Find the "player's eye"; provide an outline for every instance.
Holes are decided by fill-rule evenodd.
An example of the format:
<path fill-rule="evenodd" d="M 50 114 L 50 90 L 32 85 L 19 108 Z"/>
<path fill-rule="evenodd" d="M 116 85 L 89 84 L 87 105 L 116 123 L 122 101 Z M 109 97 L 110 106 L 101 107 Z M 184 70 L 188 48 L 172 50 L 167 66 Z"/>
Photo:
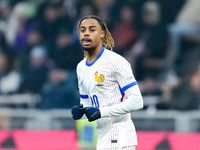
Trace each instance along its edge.
<path fill-rule="evenodd" d="M 81 29 L 80 32 L 83 32 L 81 33 L 85 32 L 85 29 Z"/>
<path fill-rule="evenodd" d="M 94 29 L 90 29 L 91 33 L 92 32 L 96 31 Z"/>

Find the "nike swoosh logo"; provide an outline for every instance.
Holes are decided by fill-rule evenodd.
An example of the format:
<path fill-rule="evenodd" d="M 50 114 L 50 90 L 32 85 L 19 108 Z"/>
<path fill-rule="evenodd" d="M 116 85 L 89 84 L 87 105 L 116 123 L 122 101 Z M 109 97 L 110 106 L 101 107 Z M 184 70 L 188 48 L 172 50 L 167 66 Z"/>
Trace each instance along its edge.
<path fill-rule="evenodd" d="M 83 83 L 85 79 L 83 79 L 80 84 L 84 84 Z"/>

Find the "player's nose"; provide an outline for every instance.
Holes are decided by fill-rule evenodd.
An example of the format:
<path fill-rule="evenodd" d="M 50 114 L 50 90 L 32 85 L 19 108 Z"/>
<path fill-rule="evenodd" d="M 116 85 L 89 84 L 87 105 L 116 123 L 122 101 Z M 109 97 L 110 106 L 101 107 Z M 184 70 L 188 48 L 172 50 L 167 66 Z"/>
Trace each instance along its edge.
<path fill-rule="evenodd" d="M 89 30 L 87 30 L 84 32 L 84 36 L 89 36 Z"/>

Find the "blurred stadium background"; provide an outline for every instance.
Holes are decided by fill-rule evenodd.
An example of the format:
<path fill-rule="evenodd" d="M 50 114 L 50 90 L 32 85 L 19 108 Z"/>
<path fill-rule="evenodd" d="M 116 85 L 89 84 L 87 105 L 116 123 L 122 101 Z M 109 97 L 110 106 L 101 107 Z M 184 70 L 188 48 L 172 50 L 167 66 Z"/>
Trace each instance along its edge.
<path fill-rule="evenodd" d="M 86 15 L 94 14 L 100 16 L 107 25 L 115 41 L 115 51 L 126 58 L 130 62 L 144 98 L 144 109 L 132 113 L 132 117 L 135 124 L 138 135 L 138 140 L 139 144 L 136 150 L 181 150 L 185 149 L 200 150 L 200 145 L 199 141 L 200 137 L 200 0 L 194 0 L 83 0 L 0 0 L 0 150 L 66 150 L 95 149 L 96 138 L 95 127 L 95 123 L 89 123 L 86 121 L 81 121 L 75 122 L 71 117 L 70 109 L 79 103 L 79 98 L 76 74 L 76 65 L 83 57 L 83 51 L 78 41 L 77 30 L 77 24 L 80 18 Z"/>

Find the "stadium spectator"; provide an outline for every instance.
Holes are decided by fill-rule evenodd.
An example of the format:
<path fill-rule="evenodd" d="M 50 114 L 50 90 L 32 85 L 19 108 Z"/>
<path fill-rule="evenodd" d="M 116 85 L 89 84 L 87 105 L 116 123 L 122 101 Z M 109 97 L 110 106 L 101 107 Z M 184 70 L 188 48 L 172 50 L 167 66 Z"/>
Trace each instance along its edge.
<path fill-rule="evenodd" d="M 44 85 L 40 93 L 42 98 L 42 99 L 39 105 L 38 104 L 38 108 L 43 109 L 62 109 L 71 108 L 79 103 L 79 97 L 78 90 L 76 87 L 77 83 L 76 80 L 76 76 L 75 71 L 73 75 L 73 73 L 69 73 L 64 70 L 57 67 L 56 67 L 49 71 L 49 77 L 47 81 Z"/>
<path fill-rule="evenodd" d="M 9 4 L 8 2 L 4 1 L 0 1 L 0 31 L 4 33 L 5 34 L 7 33 L 7 29 L 8 29 L 7 25 L 10 15 L 12 12 L 12 8 Z"/>
<path fill-rule="evenodd" d="M 134 8 L 128 5 L 123 5 L 120 9 L 119 15 L 119 19 L 117 23 L 116 23 L 111 31 L 111 33 L 116 44 L 115 45 L 115 51 L 120 54 L 123 55 L 124 55 L 124 53 L 130 49 L 131 45 L 133 45 L 136 41 L 138 37 L 138 33 L 137 29 L 135 25 L 135 13 Z"/>
<path fill-rule="evenodd" d="M 28 70 L 29 64 L 30 63 L 29 60 L 29 56 L 31 51 L 33 47 L 40 46 L 46 46 L 45 43 L 45 39 L 44 39 L 42 34 L 40 30 L 41 29 L 34 29 L 30 31 L 27 36 L 27 43 L 25 47 L 17 54 L 19 60 L 20 66 L 20 70 L 22 73 L 22 74 L 26 72 Z"/>
<path fill-rule="evenodd" d="M 106 24 L 109 30 L 110 29 L 113 27 L 114 21 L 112 15 L 111 16 L 111 11 L 107 9 L 102 9 L 98 11 L 98 15 L 101 19 L 102 17 L 102 19 Z"/>
<path fill-rule="evenodd" d="M 136 79 L 141 82 L 140 83 L 141 91 L 144 95 L 147 94 L 161 94 L 159 78 L 163 72 L 165 68 L 165 61 L 167 60 L 168 56 L 167 50 L 168 46 L 168 33 L 166 27 L 161 24 L 160 21 L 161 14 L 160 9 L 161 9 L 159 3 L 158 3 L 154 1 L 149 1 L 145 3 L 144 4 L 142 8 L 142 23 L 143 27 L 138 41 L 134 44 L 133 45 L 130 51 L 126 55 L 127 58 L 129 62 L 133 65 L 133 69 L 136 75 Z"/>
<path fill-rule="evenodd" d="M 189 48 L 185 50 L 181 57 L 181 61 L 179 65 L 179 70 L 182 74 L 181 76 L 173 75 L 175 72 L 171 70 L 169 74 L 167 75 L 167 79 L 163 85 L 162 91 L 162 97 L 161 101 L 156 108 L 161 109 L 166 109 L 185 110 L 189 110 L 200 109 L 199 105 L 200 99 L 199 100 L 200 89 L 199 91 L 200 83 L 200 67 L 199 63 L 200 53 L 199 49 L 200 45 L 192 48 L 190 46 Z M 192 62 L 191 60 L 192 57 Z"/>
<path fill-rule="evenodd" d="M 55 42 L 55 38 L 58 31 L 60 27 L 61 25 L 62 27 L 62 21 L 61 23 L 58 7 L 56 4 L 53 4 L 49 3 L 51 4 L 46 4 L 43 9 L 41 13 L 42 13 L 39 19 L 39 23 L 42 34 L 44 36 L 46 43 L 51 44 Z"/>
<path fill-rule="evenodd" d="M 4 34 L 2 34 L 4 33 L 0 31 L 0 47 L 1 51 L 6 53 L 11 56 L 12 56 L 12 52 L 10 47 L 7 42 Z"/>
<path fill-rule="evenodd" d="M 178 58 L 182 53 L 183 48 L 181 43 L 183 38 L 188 40 L 194 43 L 198 42 L 199 44 L 200 40 L 200 19 L 199 15 L 200 7 L 200 1 L 198 0 L 186 0 L 184 5 L 180 12 L 177 15 L 175 22 L 169 25 L 169 29 L 171 41 L 170 46 L 170 57 L 169 64 L 176 72 L 176 62 Z"/>
<path fill-rule="evenodd" d="M 177 110 L 196 110 L 200 108 L 199 106 L 200 102 L 200 75 L 198 71 L 194 71 L 196 72 L 190 73 L 190 75 L 186 77 L 182 80 L 180 80 L 180 82 L 177 86 L 173 88 L 165 87 L 165 89 L 163 89 L 163 93 L 161 101 L 156 105 L 157 109 Z"/>
<path fill-rule="evenodd" d="M 76 66 L 78 63 L 83 57 L 83 53 L 81 50 L 81 48 L 74 43 L 72 32 L 68 29 L 61 29 L 63 30 L 59 31 L 56 37 L 56 41 L 55 45 L 48 48 L 49 52 L 50 52 L 50 56 L 52 60 L 52 64 L 53 62 L 54 66 L 56 66 L 67 71 L 74 71 L 76 68 Z"/>
<path fill-rule="evenodd" d="M 46 62 L 48 57 L 45 48 L 41 46 L 36 46 L 32 48 L 29 57 L 29 64 L 30 64 L 27 71 L 23 73 L 22 83 L 20 88 L 20 92 L 23 93 L 29 93 L 31 94 L 38 93 L 41 89 L 46 80 L 48 71 L 48 69 L 46 65 Z"/>
<path fill-rule="evenodd" d="M 95 4 L 98 10 L 103 10 L 101 9 L 105 10 L 114 9 L 112 7 L 116 2 L 117 4 L 117 0 L 94 0 L 95 2 Z"/>
<path fill-rule="evenodd" d="M 29 19 L 34 16 L 34 10 L 33 12 L 29 11 L 32 10 L 31 4 L 28 2 L 20 2 L 13 6 L 13 10 L 7 18 L 6 29 L 7 32 L 5 33 L 7 41 L 12 48 L 13 46 L 13 51 L 17 52 L 16 53 L 21 50 L 25 46 L 27 41 L 26 42 L 27 35 L 31 29 L 35 27 L 35 22 L 29 22 Z"/>

